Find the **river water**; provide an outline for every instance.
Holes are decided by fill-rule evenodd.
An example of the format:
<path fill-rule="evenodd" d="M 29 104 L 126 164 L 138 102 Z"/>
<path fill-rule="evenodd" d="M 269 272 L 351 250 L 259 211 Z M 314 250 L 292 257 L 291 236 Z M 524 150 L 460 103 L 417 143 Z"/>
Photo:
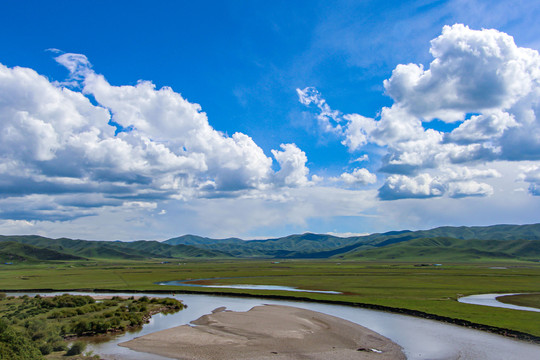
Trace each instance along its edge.
<path fill-rule="evenodd" d="M 309 290 L 286 286 L 270 285 L 263 285 L 241 284 L 224 285 L 206 284 L 198 284 L 193 282 L 204 280 L 216 280 L 216 278 L 212 279 L 202 279 L 184 280 L 174 281 L 156 282 L 157 285 L 179 286 L 194 287 L 216 288 L 235 289 L 265 290 L 277 290 L 282 291 L 303 292 L 314 293 L 337 294 L 341 294 L 341 292 L 334 291 L 318 290 Z"/>
<path fill-rule="evenodd" d="M 219 307 L 224 306 L 229 310 L 238 311 L 246 311 L 255 306 L 266 304 L 275 304 L 299 307 L 339 317 L 362 325 L 392 340 L 401 346 L 408 359 L 419 360 L 461 360 L 465 359 L 484 360 L 509 360 L 540 359 L 540 346 L 472 329 L 415 317 L 346 306 L 296 301 L 275 300 L 224 296 L 182 294 L 178 295 L 117 293 L 113 295 L 123 296 L 142 295 L 163 297 L 168 296 L 181 300 L 189 307 L 175 314 L 166 315 L 160 314 L 153 316 L 149 324 L 145 325 L 142 330 L 108 337 L 106 342 L 90 344 L 89 349 L 109 360 L 169 360 L 168 358 L 134 351 L 118 346 L 118 344 L 146 334 L 189 323 Z M 70 292 L 74 294 L 91 295 L 112 295 L 108 294 Z M 8 295 L 24 295 L 21 293 L 8 293 Z M 60 293 L 39 294 L 51 296 Z M 38 293 L 25 293 L 32 297 Z"/>
<path fill-rule="evenodd" d="M 506 294 L 487 294 L 473 295 L 459 298 L 458 301 L 464 303 L 478 305 L 495 307 L 506 308 L 517 310 L 527 311 L 540 312 L 540 309 L 535 308 L 504 303 L 497 300 L 498 297 L 505 296 L 514 295 L 518 295 L 518 293 L 508 293 Z"/>

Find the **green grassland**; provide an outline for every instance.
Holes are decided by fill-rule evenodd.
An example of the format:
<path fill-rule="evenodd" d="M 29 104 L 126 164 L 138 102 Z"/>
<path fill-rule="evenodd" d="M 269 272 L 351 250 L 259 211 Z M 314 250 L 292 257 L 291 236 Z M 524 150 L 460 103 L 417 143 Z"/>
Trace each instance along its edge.
<path fill-rule="evenodd" d="M 0 265 L 0 289 L 4 291 L 33 289 L 38 290 L 89 290 L 146 291 L 195 291 L 203 293 L 224 293 L 241 295 L 280 296 L 325 301 L 355 303 L 404 309 L 496 327 L 529 334 L 540 338 L 540 313 L 536 313 L 458 303 L 457 298 L 466 295 L 486 293 L 523 293 L 540 292 L 540 263 L 505 260 L 494 262 L 479 261 L 464 263 L 444 263 L 440 266 L 412 262 L 390 261 L 283 260 L 278 263 L 272 260 L 169 260 L 168 264 L 157 260 L 127 261 L 75 261 L 49 262 L 41 264 Z M 155 282 L 163 281 L 217 278 L 215 284 L 250 284 L 290 286 L 304 289 L 340 291 L 344 294 L 326 294 L 260 290 L 200 288 L 156 285 Z"/>
<path fill-rule="evenodd" d="M 540 337 L 540 314 L 463 304 L 456 300 L 461 296 L 483 293 L 527 293 L 540 291 L 540 224 L 526 225 L 500 225 L 484 227 L 446 227 L 417 231 L 398 231 L 355 237 L 343 238 L 322 234 L 302 234 L 273 239 L 248 241 L 233 238 L 220 240 L 187 235 L 162 242 L 152 241 L 119 242 L 115 241 L 88 241 L 63 238 L 53 239 L 37 236 L 0 236 L 0 290 L 100 290 L 123 291 L 192 291 L 208 293 L 218 292 L 241 295 L 278 296 L 345 303 L 412 313 L 417 315 L 458 320 L 521 332 Z M 312 290 L 334 290 L 343 294 L 324 294 L 277 291 L 220 289 L 166 286 L 159 286 L 156 282 L 188 279 L 216 279 L 209 282 L 224 284 L 280 285 Z"/>

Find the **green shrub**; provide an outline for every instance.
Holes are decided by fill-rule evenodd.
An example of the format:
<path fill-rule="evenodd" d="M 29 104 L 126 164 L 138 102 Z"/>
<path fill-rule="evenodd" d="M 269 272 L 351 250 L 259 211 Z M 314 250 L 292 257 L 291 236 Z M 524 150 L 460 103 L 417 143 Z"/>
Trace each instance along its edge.
<path fill-rule="evenodd" d="M 86 320 L 82 319 L 76 322 L 72 327 L 70 332 L 80 336 L 90 331 L 91 327 L 90 323 Z"/>
<path fill-rule="evenodd" d="M 53 350 L 54 351 L 66 351 L 68 348 L 66 343 L 62 340 L 58 340 L 51 343 Z"/>
<path fill-rule="evenodd" d="M 52 344 L 46 343 L 45 343 L 41 345 L 40 344 L 39 349 L 42 355 L 46 355 L 50 354 L 53 350 L 53 348 Z"/>
<path fill-rule="evenodd" d="M 78 311 L 76 309 L 66 308 L 68 309 L 57 310 L 48 315 L 49 320 L 50 319 L 56 319 L 73 317 L 78 315 Z"/>
<path fill-rule="evenodd" d="M 85 349 L 87 344 L 81 341 L 77 341 L 75 342 L 74 342 L 66 353 L 67 356 L 72 356 L 81 354 Z"/>
<path fill-rule="evenodd" d="M 56 303 L 56 307 L 79 307 L 88 304 L 95 303 L 95 301 L 92 297 L 88 296 L 82 296 L 74 295 L 65 294 L 53 297 L 53 302 Z"/>
<path fill-rule="evenodd" d="M 21 360 L 34 360 L 43 359 L 41 352 L 32 341 L 23 334 L 14 330 L 2 319 L 0 319 L 0 359 Z"/>

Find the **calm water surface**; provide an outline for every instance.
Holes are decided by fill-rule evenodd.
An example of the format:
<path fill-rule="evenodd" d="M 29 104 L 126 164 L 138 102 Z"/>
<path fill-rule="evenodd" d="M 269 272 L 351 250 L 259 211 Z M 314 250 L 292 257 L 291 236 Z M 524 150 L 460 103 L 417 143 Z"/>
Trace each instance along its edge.
<path fill-rule="evenodd" d="M 263 290 L 277 290 L 284 291 L 303 292 L 316 293 L 337 294 L 341 294 L 341 292 L 334 291 L 316 290 L 308 290 L 285 286 L 271 285 L 261 285 L 243 284 L 221 285 L 212 285 L 191 283 L 195 281 L 206 280 L 216 280 L 214 279 L 193 279 L 191 280 L 183 280 L 173 281 L 159 282 L 155 284 L 162 285 L 184 286 L 193 287 L 220 288 L 233 289 L 240 289 Z"/>
<path fill-rule="evenodd" d="M 540 309 L 503 303 L 497 300 L 497 297 L 512 295 L 518 295 L 518 293 L 510 293 L 506 294 L 486 294 L 474 295 L 463 297 L 458 299 L 459 302 L 470 304 L 478 305 L 495 307 L 506 308 L 517 310 L 527 311 L 540 312 Z"/>
<path fill-rule="evenodd" d="M 408 359 L 437 360 L 449 359 L 502 360 L 540 359 L 540 346 L 454 325 L 408 316 L 345 306 L 303 302 L 205 295 L 180 294 L 171 297 L 181 300 L 189 307 L 175 314 L 167 315 L 158 314 L 151 318 L 151 322 L 144 326 L 142 330 L 109 337 L 107 342 L 91 344 L 89 349 L 109 360 L 170 360 L 164 357 L 133 351 L 116 344 L 157 331 L 185 324 L 202 316 L 221 306 L 234 311 L 246 311 L 257 305 L 274 304 L 294 306 L 324 313 L 346 319 L 366 327 L 387 337 L 400 345 Z M 162 294 L 131 294 L 115 293 L 120 296 L 144 295 L 166 297 Z M 112 294 L 76 293 L 71 294 L 96 295 L 110 295 Z M 62 293 L 49 293 L 41 295 L 53 295 Z M 32 297 L 38 293 L 26 293 Z M 23 295 L 20 293 L 7 295 Z"/>

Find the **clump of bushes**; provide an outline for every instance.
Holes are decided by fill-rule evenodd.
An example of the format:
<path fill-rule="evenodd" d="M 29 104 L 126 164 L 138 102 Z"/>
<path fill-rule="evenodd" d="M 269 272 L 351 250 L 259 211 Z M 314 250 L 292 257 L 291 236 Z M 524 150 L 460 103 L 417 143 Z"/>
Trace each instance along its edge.
<path fill-rule="evenodd" d="M 23 333 L 12 328 L 4 319 L 0 319 L 0 359 L 21 360 L 36 360 L 43 359 L 42 353 L 32 340 Z"/>
<path fill-rule="evenodd" d="M 67 356 L 72 356 L 81 354 L 85 349 L 86 347 L 86 343 L 82 341 L 75 341 L 70 347 L 66 353 Z"/>
<path fill-rule="evenodd" d="M 112 331 L 122 331 L 128 328 L 141 326 L 154 312 L 173 312 L 183 309 L 184 305 L 178 300 L 167 298 L 149 298 L 145 296 L 138 299 L 133 298 L 125 299 L 116 296 L 110 299 L 98 302 L 89 296 L 81 296 L 65 294 L 60 296 L 50 297 L 42 297 L 38 295 L 32 298 L 26 295 L 14 299 L 10 298 L 4 301 L 0 298 L 0 354 L 0 359 L 42 359 L 42 355 L 47 355 L 59 351 L 66 351 L 71 355 L 78 355 L 84 351 L 84 343 L 75 342 L 68 348 L 65 339 L 77 336 L 100 334 Z M 22 357 L 15 357 L 10 354 L 20 352 Z M 24 351 L 17 350 L 23 346 L 28 348 Z M 11 338 L 18 338 L 21 345 L 16 341 Z M 11 340 L 3 341 L 4 337 Z"/>

